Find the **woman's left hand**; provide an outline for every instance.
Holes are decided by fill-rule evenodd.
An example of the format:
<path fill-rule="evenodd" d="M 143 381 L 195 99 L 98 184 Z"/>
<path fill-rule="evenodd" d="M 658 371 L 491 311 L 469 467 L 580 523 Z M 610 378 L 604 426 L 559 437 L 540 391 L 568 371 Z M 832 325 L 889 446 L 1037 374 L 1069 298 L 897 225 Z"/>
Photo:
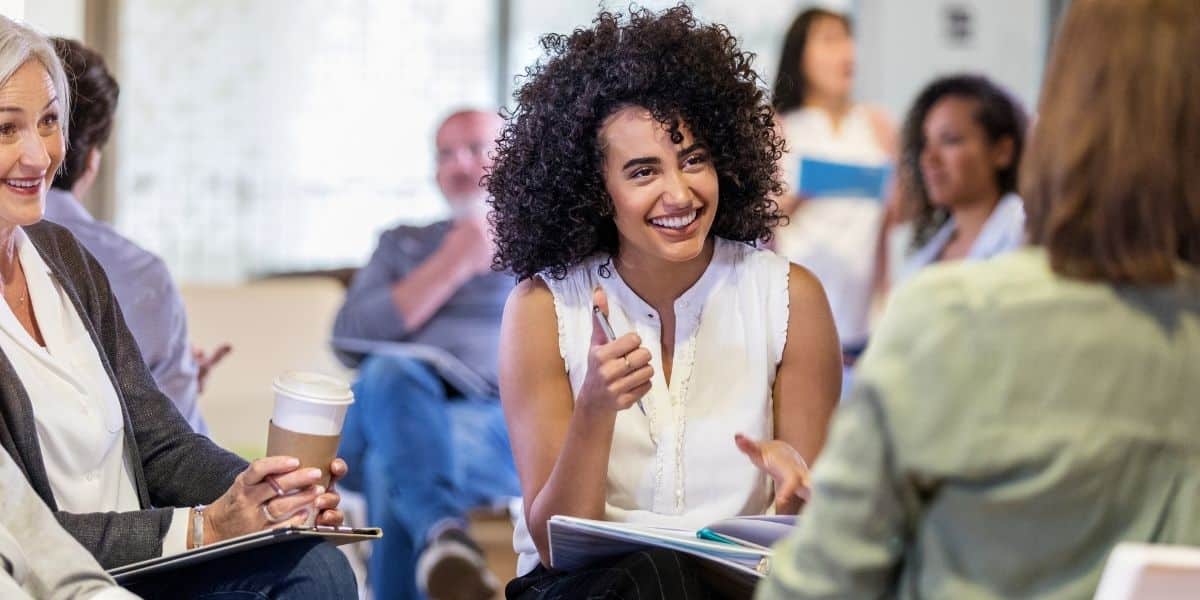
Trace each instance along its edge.
<path fill-rule="evenodd" d="M 741 434 L 736 434 L 735 441 L 738 449 L 745 454 L 756 467 L 770 475 L 775 483 L 776 495 L 774 504 L 777 514 L 795 514 L 810 497 L 810 477 L 808 465 L 803 458 L 792 446 L 780 440 L 755 441 Z"/>
<path fill-rule="evenodd" d="M 341 526 L 344 522 L 344 513 L 338 508 L 340 501 L 340 496 L 335 490 L 335 483 L 347 474 L 349 468 L 342 458 L 335 458 L 330 467 L 330 484 L 327 492 L 317 497 L 315 504 L 319 512 L 316 521 L 316 525 L 335 526 Z"/>

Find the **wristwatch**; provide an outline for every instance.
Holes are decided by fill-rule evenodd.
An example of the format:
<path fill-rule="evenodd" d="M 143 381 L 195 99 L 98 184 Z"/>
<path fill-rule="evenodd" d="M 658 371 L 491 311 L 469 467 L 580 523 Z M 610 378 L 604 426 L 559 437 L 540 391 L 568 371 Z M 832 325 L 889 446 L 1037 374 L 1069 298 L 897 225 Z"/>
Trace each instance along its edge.
<path fill-rule="evenodd" d="M 191 519 L 192 528 L 190 549 L 199 548 L 203 546 L 204 538 L 204 525 L 203 512 L 207 507 L 204 505 L 198 505 L 192 508 Z"/>

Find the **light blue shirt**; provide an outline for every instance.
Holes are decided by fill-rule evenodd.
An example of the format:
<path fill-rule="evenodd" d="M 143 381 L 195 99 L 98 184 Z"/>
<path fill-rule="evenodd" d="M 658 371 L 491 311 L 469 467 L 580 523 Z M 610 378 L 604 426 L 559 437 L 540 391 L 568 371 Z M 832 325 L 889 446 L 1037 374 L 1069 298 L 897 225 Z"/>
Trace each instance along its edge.
<path fill-rule="evenodd" d="M 1020 246 L 1024 239 L 1025 216 L 1022 199 L 1016 193 L 1008 193 L 1000 199 L 968 253 L 965 260 L 983 260 L 1010 251 Z M 946 246 L 952 239 L 956 229 L 956 225 L 952 217 L 933 235 L 925 245 L 915 251 L 906 261 L 900 273 L 897 283 L 908 280 L 922 269 L 936 262 Z"/>
<path fill-rule="evenodd" d="M 66 227 L 98 261 L 104 269 L 127 324 L 159 388 L 173 403 L 195 431 L 207 435 L 208 429 L 198 408 L 198 367 L 192 357 L 187 332 L 186 315 L 182 299 L 161 259 L 121 235 L 109 225 L 95 220 L 69 192 L 51 188 L 46 197 L 45 218 Z"/>

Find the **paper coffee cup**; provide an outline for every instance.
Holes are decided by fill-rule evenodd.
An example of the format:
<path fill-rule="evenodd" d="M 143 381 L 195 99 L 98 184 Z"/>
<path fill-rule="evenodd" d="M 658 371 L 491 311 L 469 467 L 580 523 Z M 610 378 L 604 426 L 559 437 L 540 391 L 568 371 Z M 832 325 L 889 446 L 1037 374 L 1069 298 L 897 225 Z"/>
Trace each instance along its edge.
<path fill-rule="evenodd" d="M 294 456 L 300 460 L 302 468 L 316 467 L 323 471 L 322 485 L 328 488 L 330 479 L 329 466 L 335 457 L 346 412 L 355 399 L 349 385 L 339 379 L 316 373 L 289 371 L 276 378 L 273 385 L 274 395 L 274 407 L 268 435 L 267 456 Z"/>

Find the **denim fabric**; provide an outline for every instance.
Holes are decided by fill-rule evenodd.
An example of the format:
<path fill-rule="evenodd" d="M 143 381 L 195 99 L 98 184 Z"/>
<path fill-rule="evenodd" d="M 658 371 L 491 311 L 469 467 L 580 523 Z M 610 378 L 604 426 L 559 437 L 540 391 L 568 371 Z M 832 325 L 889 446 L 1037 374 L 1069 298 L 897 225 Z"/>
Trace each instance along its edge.
<path fill-rule="evenodd" d="M 354 575 L 344 555 L 334 546 L 319 540 L 303 540 L 259 548 L 203 563 L 192 568 L 172 571 L 126 584 L 126 588 L 144 598 L 211 600 L 253 599 L 292 600 L 326 599 L 333 600 L 357 600 L 358 594 Z"/>
<path fill-rule="evenodd" d="M 354 389 L 356 399 L 347 416 L 339 454 L 349 463 L 351 474 L 342 484 L 362 491 L 367 499 L 369 524 L 384 528 L 384 538 L 374 543 L 369 575 L 376 598 L 417 598 L 414 567 L 432 526 L 448 519 L 464 519 L 467 509 L 521 494 L 500 406 L 495 398 L 465 398 L 452 395 L 432 369 L 419 361 L 393 356 L 372 356 L 363 362 Z"/>

